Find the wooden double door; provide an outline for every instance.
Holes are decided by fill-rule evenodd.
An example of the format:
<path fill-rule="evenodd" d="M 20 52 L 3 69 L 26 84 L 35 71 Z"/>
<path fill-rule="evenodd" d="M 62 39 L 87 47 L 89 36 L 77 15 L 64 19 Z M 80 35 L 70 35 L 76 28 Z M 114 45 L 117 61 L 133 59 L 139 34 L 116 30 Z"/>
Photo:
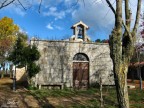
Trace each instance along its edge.
<path fill-rule="evenodd" d="M 87 62 L 74 62 L 73 65 L 73 84 L 74 88 L 79 89 L 87 89 L 89 84 L 89 63 Z"/>

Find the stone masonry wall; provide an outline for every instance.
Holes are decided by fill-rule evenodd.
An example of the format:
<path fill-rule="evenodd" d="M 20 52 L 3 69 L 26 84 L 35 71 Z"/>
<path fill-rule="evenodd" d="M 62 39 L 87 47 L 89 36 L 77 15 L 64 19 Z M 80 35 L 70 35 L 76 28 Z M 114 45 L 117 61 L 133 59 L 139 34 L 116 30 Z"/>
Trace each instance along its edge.
<path fill-rule="evenodd" d="M 35 84 L 40 83 L 59 83 L 63 82 L 68 87 L 73 87 L 73 58 L 75 54 L 79 53 L 83 53 L 87 55 L 89 59 L 89 82 L 90 84 L 97 83 L 99 82 L 99 78 L 100 76 L 102 77 L 102 81 L 104 85 L 113 85 L 114 83 L 112 68 L 113 68 L 112 61 L 110 57 L 109 46 L 108 44 L 87 43 L 82 42 L 78 42 L 60 41 L 51 41 L 38 40 L 34 41 L 31 41 L 32 45 L 34 43 L 36 44 L 41 55 L 40 59 L 36 62 L 40 65 L 41 69 L 42 70 L 38 73 L 34 79 Z"/>

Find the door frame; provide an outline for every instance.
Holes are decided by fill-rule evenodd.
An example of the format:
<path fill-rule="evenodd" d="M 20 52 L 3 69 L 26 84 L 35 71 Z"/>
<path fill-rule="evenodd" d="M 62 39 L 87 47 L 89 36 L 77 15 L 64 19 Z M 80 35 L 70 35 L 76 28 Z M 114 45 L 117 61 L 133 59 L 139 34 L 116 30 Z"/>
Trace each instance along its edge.
<path fill-rule="evenodd" d="M 89 88 L 90 63 L 89 63 L 89 59 L 88 56 L 85 54 L 84 53 L 78 53 L 74 56 L 74 58 L 73 58 L 73 66 L 72 67 L 73 67 L 72 71 L 73 70 L 72 76 L 73 75 L 73 87 L 75 87 L 75 80 L 74 80 L 74 63 L 88 63 L 88 70 L 87 71 L 88 71 L 88 74 L 87 74 L 88 76 L 87 77 L 88 77 L 88 79 L 87 80 L 88 82 L 87 82 L 87 88 Z M 85 56 L 86 60 L 80 60 L 79 58 L 75 57 L 77 54 L 81 54 L 82 56 Z M 77 58 L 76 60 L 75 58 Z M 78 59 L 78 60 L 77 60 Z"/>

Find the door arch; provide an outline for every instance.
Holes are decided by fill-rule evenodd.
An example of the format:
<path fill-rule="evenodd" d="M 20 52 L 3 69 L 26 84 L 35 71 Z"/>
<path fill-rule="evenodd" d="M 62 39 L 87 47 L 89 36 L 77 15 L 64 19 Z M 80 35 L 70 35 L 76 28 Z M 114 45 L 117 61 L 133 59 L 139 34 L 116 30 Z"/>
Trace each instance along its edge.
<path fill-rule="evenodd" d="M 77 53 L 73 58 L 73 87 L 77 89 L 83 89 L 88 88 L 89 82 L 89 59 L 87 55 L 83 53 Z"/>

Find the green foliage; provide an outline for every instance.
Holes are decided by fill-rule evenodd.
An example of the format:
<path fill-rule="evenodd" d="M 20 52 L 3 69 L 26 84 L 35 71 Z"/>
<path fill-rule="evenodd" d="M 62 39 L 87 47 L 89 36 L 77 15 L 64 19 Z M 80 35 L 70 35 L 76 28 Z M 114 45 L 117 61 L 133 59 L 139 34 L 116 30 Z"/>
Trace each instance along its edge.
<path fill-rule="evenodd" d="M 27 42 L 28 38 L 27 34 L 19 32 L 18 31 L 17 36 L 21 39 L 21 43 L 23 46 L 27 46 Z"/>
<path fill-rule="evenodd" d="M 95 41 L 95 42 L 102 43 L 108 43 L 110 41 L 107 39 L 102 39 L 104 40 L 98 39 L 96 40 Z"/>
<path fill-rule="evenodd" d="M 40 67 L 37 65 L 36 65 L 35 61 L 37 61 L 39 59 L 40 55 L 39 51 L 38 51 L 36 46 L 34 45 L 30 46 L 32 45 L 28 45 L 27 47 L 26 43 L 27 35 L 20 33 L 19 33 L 18 37 L 14 46 L 13 50 L 10 54 L 8 58 L 8 60 L 13 62 L 13 64 L 14 64 L 21 67 L 24 66 L 26 67 L 27 65 L 27 69 L 29 77 L 30 78 L 36 74 L 40 71 Z"/>
<path fill-rule="evenodd" d="M 29 90 L 37 90 L 39 88 L 35 87 L 31 86 L 33 85 L 28 85 L 27 88 Z"/>
<path fill-rule="evenodd" d="M 100 44 L 101 40 L 99 39 L 98 39 L 94 42 L 99 42 Z"/>
<path fill-rule="evenodd" d="M 27 66 L 27 68 L 28 74 L 30 78 L 36 75 L 40 70 L 40 66 L 39 66 L 34 62 L 36 61 L 40 58 L 40 54 L 39 51 L 38 51 L 36 46 L 34 45 L 30 46 L 30 45 L 26 47 L 25 46 L 23 53 L 23 55 L 25 59 L 24 61 L 26 62 Z"/>
<path fill-rule="evenodd" d="M 129 90 L 129 95 L 130 103 L 131 107 L 129 108 L 143 108 L 144 104 L 143 102 L 144 98 L 143 99 L 144 95 L 144 94 L 143 90 L 137 89 L 135 90 Z"/>
<path fill-rule="evenodd" d="M 37 47 L 34 45 L 30 46 L 30 45 L 26 47 L 25 46 L 23 53 L 25 54 L 23 54 L 25 59 L 27 60 L 24 60 L 28 62 L 26 63 L 30 63 L 36 61 L 40 58 L 40 53 L 38 51 Z"/>
<path fill-rule="evenodd" d="M 22 39 L 19 37 L 18 37 L 14 46 L 13 50 L 8 57 L 8 60 L 13 62 L 14 65 L 20 65 L 24 59 L 23 56 L 23 51 L 24 47 L 22 43 Z"/>
<path fill-rule="evenodd" d="M 31 62 L 29 63 L 28 64 L 28 69 L 27 70 L 30 78 L 31 78 L 37 74 L 40 70 L 40 66 L 38 64 L 37 66 L 35 62 Z"/>

